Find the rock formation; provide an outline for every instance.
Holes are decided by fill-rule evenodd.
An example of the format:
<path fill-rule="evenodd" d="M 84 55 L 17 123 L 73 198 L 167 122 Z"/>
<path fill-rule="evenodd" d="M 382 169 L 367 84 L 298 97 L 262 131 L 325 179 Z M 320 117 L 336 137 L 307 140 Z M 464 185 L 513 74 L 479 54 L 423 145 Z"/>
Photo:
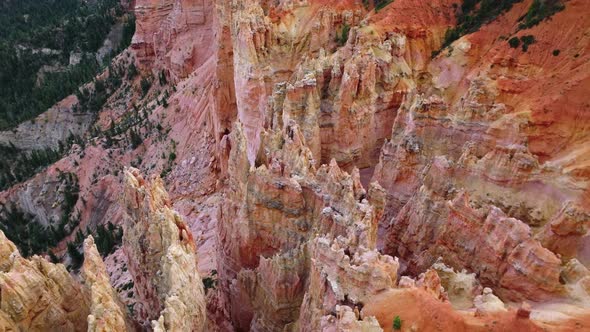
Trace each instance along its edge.
<path fill-rule="evenodd" d="M 20 125 L 14 130 L 4 131 L 0 131 L 0 144 L 7 146 L 11 143 L 17 148 L 23 150 L 29 150 L 50 148 L 57 149 L 60 142 L 65 142 L 70 135 L 80 135 L 86 132 L 89 128 L 93 120 L 92 114 L 84 113 L 77 113 L 75 108 L 78 104 L 77 96 L 73 95 L 63 100 L 53 107 L 33 120 L 25 122 Z"/>
<path fill-rule="evenodd" d="M 28 259 L 21 257 L 16 247 L 0 231 L 0 289 L 1 293 L 0 302 L 0 326 L 1 330 L 52 331 L 86 331 L 87 317 L 90 312 L 90 298 L 88 290 L 84 287 L 71 276 L 63 264 L 53 264 L 38 255 Z"/>
<path fill-rule="evenodd" d="M 167 0 L 163 1 L 145 0 L 136 0 L 134 10 L 137 22 L 135 34 L 132 41 L 132 47 L 142 68 L 147 71 L 157 68 L 168 72 L 176 79 L 185 78 L 204 63 L 211 55 L 213 48 L 201 46 L 213 42 L 213 35 L 207 31 L 212 28 L 214 2 L 202 0 Z"/>
<path fill-rule="evenodd" d="M 132 330 L 131 326 L 127 320 L 127 314 L 125 309 L 119 300 L 117 294 L 110 285 L 105 265 L 97 250 L 93 237 L 89 237 L 84 242 L 84 256 L 85 256 L 82 274 L 85 281 L 86 285 L 90 290 L 91 297 L 90 314 L 88 317 L 88 332 L 111 331 L 119 331 Z"/>
<path fill-rule="evenodd" d="M 281 131 L 264 133 L 261 140 L 266 152 L 256 159 L 262 164 L 255 168 L 249 165 L 247 139 L 240 123 L 235 127 L 230 140 L 232 148 L 228 161 L 229 179 L 228 196 L 232 205 L 221 211 L 220 233 L 223 252 L 219 258 L 222 289 L 231 289 L 226 295 L 233 323 L 241 329 L 274 330 L 286 325 L 306 324 L 301 329 L 317 329 L 321 318 L 331 312 L 337 305 L 358 303 L 380 290 L 394 286 L 397 275 L 397 263 L 390 257 L 383 257 L 375 251 L 377 221 L 382 213 L 369 202 L 377 202 L 376 206 L 382 206 L 383 194 L 377 184 L 367 193 L 360 183 L 358 169 L 350 175 L 340 169 L 335 161 L 316 169 L 313 163 L 313 154 L 305 145 L 304 133 L 291 120 Z M 334 285 L 328 289 L 316 289 L 314 285 L 328 285 L 326 277 Z M 325 303 L 325 297 L 334 297 L 333 302 Z M 360 283 L 364 291 L 357 289 Z M 333 245 L 330 238 L 337 240 Z"/>
<path fill-rule="evenodd" d="M 97 136 L 33 178 L 0 194 L 0 201 L 17 201 L 47 226 L 56 214 L 46 202 L 54 197 L 57 170 L 78 173 L 83 200 L 76 203 L 84 227 L 112 221 L 124 227 L 123 248 L 105 259 L 104 267 L 90 239 L 86 241 L 85 289 L 59 265 L 53 265 L 38 257 L 23 260 L 9 241 L 0 241 L 0 266 L 7 281 L 33 284 L 19 275 L 34 275 L 40 281 L 48 278 L 47 269 L 60 276 L 56 285 L 76 285 L 63 294 L 41 287 L 40 294 L 51 294 L 55 321 L 12 314 L 2 287 L 2 322 L 11 327 L 86 326 L 86 316 L 91 329 L 129 329 L 132 321 L 155 331 L 233 330 L 246 331 L 391 331 L 394 322 L 407 331 L 565 331 L 590 329 L 590 187 L 590 108 L 586 96 L 590 81 L 588 18 L 590 4 L 583 0 L 555 1 L 566 7 L 530 27 L 521 26 L 535 0 L 518 1 L 452 42 L 447 33 L 469 9 L 454 1 L 266 0 L 136 0 L 137 29 L 126 61 L 136 61 L 142 78 L 128 78 L 99 112 L 96 127 L 114 137 Z M 535 37 L 527 49 L 511 47 L 509 40 Z M 74 297 L 87 306 L 66 311 Z M 120 297 L 111 289 L 105 268 L 109 271 Z M 128 316 L 120 302 L 135 304 Z M 134 282 L 122 288 L 123 278 Z M 42 191 L 46 200 L 33 195 Z"/>
<path fill-rule="evenodd" d="M 124 249 L 129 259 L 129 269 L 135 283 L 135 289 L 141 302 L 137 312 L 141 319 L 152 321 L 152 328 L 156 331 L 180 330 L 203 331 L 206 322 L 203 284 L 197 270 L 197 262 L 193 237 L 187 225 L 177 213 L 170 209 L 168 196 L 160 178 L 155 178 L 150 182 L 145 181 L 134 168 L 125 171 L 125 203 L 126 209 L 124 225 Z"/>
<path fill-rule="evenodd" d="M 271 330 L 290 325 L 312 330 L 320 328 L 321 316 L 346 299 L 352 307 L 363 300 L 346 287 L 345 279 L 339 279 L 337 301 L 324 307 L 330 292 L 319 290 L 322 278 L 330 285 L 329 268 L 335 263 L 320 262 L 323 272 L 314 272 L 314 242 L 323 235 L 352 242 L 345 249 L 352 255 L 364 246 L 371 250 L 378 247 L 404 261 L 399 271 L 417 276 L 440 259 L 452 268 L 466 271 L 462 277 L 445 267 L 440 273 L 451 273 L 444 282 L 458 308 L 478 308 L 481 313 L 498 312 L 500 299 L 487 288 L 482 296 L 480 285 L 492 287 L 502 299 L 544 301 L 569 297 L 560 277 L 565 265 L 561 259 L 583 248 L 584 214 L 579 202 L 588 191 L 573 184 L 572 175 L 560 174 L 546 162 L 550 157 L 532 143 L 536 138 L 514 113 L 515 105 L 494 82 L 507 72 L 501 58 L 509 47 L 507 43 L 495 45 L 496 58 L 488 56 L 492 69 L 486 70 L 470 59 L 482 54 L 469 38 L 488 38 L 486 29 L 457 41 L 445 56 L 430 58 L 432 52 L 440 49 L 444 32 L 453 22 L 452 2 L 435 2 L 427 9 L 412 1 L 396 1 L 383 13 L 361 23 L 363 8 L 334 6 L 325 21 L 326 7 L 314 3 L 292 4 L 270 9 L 267 4 L 252 1 L 233 6 L 235 69 L 239 123 L 229 141 L 231 152 L 227 158 L 229 209 L 221 210 L 220 239 L 223 252 L 219 259 L 221 283 L 228 291 L 229 302 L 251 303 L 231 310 L 232 321 L 240 329 Z M 358 166 L 366 173 L 376 166 L 373 178 L 386 190 L 371 185 L 383 198 L 369 203 L 381 224 L 356 212 L 346 197 L 371 197 L 362 188 Z M 426 284 L 435 299 L 444 301 L 449 293 L 442 291 L 435 271 L 429 271 L 416 284 Z M 345 24 L 354 26 L 340 48 L 329 48 L 334 36 L 321 33 L 331 24 L 337 32 Z M 297 308 L 299 292 L 307 286 L 298 321 L 260 301 L 271 297 L 276 308 Z M 357 175 L 349 195 L 332 191 L 344 178 L 338 175 L 339 166 Z M 291 286 L 289 296 L 268 289 L 277 282 L 274 277 Z M 517 6 L 500 20 L 514 20 L 529 7 Z M 276 56 L 303 53 L 299 62 L 292 63 Z M 529 193 L 540 186 L 543 199 L 535 203 Z M 295 276 L 287 278 L 278 265 L 284 264 Z M 339 227 L 344 219 L 362 228 Z M 305 19 L 315 20 L 316 25 L 308 30 Z M 553 214 L 552 227 L 540 231 Z M 395 288 L 395 279 L 390 285 L 377 287 L 382 290 Z M 371 289 L 373 283 L 365 281 L 361 289 Z M 288 30 L 297 17 L 297 29 Z M 493 22 L 489 29 L 503 29 Z M 315 305 L 312 294 L 321 299 Z M 367 260 L 368 267 L 378 264 Z M 314 316 L 314 304 L 320 313 Z M 313 38 L 323 41 L 316 45 Z"/>

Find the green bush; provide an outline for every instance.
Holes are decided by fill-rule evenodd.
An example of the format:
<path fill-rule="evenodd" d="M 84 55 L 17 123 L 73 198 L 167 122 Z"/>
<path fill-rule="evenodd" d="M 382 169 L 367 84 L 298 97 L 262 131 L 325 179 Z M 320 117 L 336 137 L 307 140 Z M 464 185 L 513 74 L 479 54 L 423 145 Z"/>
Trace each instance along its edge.
<path fill-rule="evenodd" d="M 60 262 L 60 259 L 53 253 L 54 252 L 50 250 L 48 253 L 50 260 L 52 263 L 56 264 Z"/>
<path fill-rule="evenodd" d="M 215 289 L 215 288 L 217 285 L 217 272 L 216 270 L 212 270 L 210 276 L 206 277 L 203 279 L 203 283 L 205 291 L 205 293 L 207 293 L 209 289 Z"/>
<path fill-rule="evenodd" d="M 134 62 L 132 61 L 127 72 L 127 78 L 131 80 L 137 76 L 138 72 L 137 67 L 136 67 Z"/>
<path fill-rule="evenodd" d="M 523 36 L 519 37 L 521 38 L 516 37 L 512 37 L 508 42 L 511 48 L 518 48 L 521 44 L 522 46 L 522 50 L 523 52 L 527 52 L 530 45 L 534 44 L 536 41 L 534 36 L 532 35 L 527 35 Z M 556 55 L 554 50 L 554 56 L 558 55 L 559 54 L 559 50 L 555 50 L 558 51 Z"/>
<path fill-rule="evenodd" d="M 394 318 L 393 325 L 393 329 L 396 330 L 401 330 L 402 325 L 402 321 L 399 315 Z"/>
<path fill-rule="evenodd" d="M 79 269 L 81 266 L 83 262 L 84 258 L 84 254 L 78 250 L 78 246 L 71 242 L 70 241 L 67 245 L 67 251 L 71 261 L 71 267 L 75 270 Z"/>
<path fill-rule="evenodd" d="M 62 212 L 68 216 L 71 216 L 74 207 L 79 197 L 79 187 L 77 175 L 73 173 L 60 173 L 57 178 L 64 184 L 63 199 L 62 208 Z"/>
<path fill-rule="evenodd" d="M 94 89 L 90 91 L 86 89 L 78 90 L 76 94 L 78 98 L 79 102 L 78 108 L 83 112 L 90 113 L 98 113 L 107 101 L 110 96 L 122 85 L 122 77 L 133 75 L 133 71 L 137 69 L 133 64 L 127 69 L 127 73 L 125 73 L 125 69 L 121 66 L 109 66 L 107 80 L 94 80 Z"/>
<path fill-rule="evenodd" d="M 143 96 L 145 96 L 148 92 L 151 86 L 151 82 L 148 78 L 144 77 L 142 77 L 140 84 Z"/>
<path fill-rule="evenodd" d="M 553 55 L 554 56 L 559 56 L 560 52 L 560 51 L 559 49 L 555 49 L 555 51 L 554 49 L 552 53 Z"/>
<path fill-rule="evenodd" d="M 389 5 L 389 4 L 393 2 L 393 0 L 374 0 L 375 6 L 375 12 L 377 12 Z"/>
<path fill-rule="evenodd" d="M 131 43 L 133 35 L 135 34 L 136 22 L 135 16 L 132 14 L 128 15 L 127 14 L 123 30 L 122 40 L 122 44 L 120 47 L 123 49 L 128 47 Z"/>
<path fill-rule="evenodd" d="M 116 226 L 109 222 L 106 226 L 102 225 L 98 225 L 94 234 L 95 242 L 98 250 L 102 257 L 105 257 L 114 252 L 117 247 L 121 245 L 122 241 L 123 232 L 121 227 Z"/>
<path fill-rule="evenodd" d="M 337 34 L 336 41 L 339 46 L 341 46 L 345 45 L 348 40 L 349 35 L 350 31 L 350 27 L 349 25 L 345 23 L 343 26 L 342 30 L 340 35 Z"/>
<path fill-rule="evenodd" d="M 527 52 L 530 45 L 535 43 L 536 41 L 533 35 L 525 35 L 520 38 L 522 43 L 522 48 L 523 52 Z"/>
<path fill-rule="evenodd" d="M 512 37 L 508 42 L 511 48 L 518 48 L 520 45 L 520 39 L 517 37 Z"/>
<path fill-rule="evenodd" d="M 163 86 L 167 84 L 168 82 L 166 76 L 166 74 L 164 70 L 162 70 L 159 75 L 159 80 L 160 86 Z"/>
<path fill-rule="evenodd" d="M 129 137 L 132 148 L 135 149 L 140 146 L 143 142 L 143 140 L 141 136 L 138 131 L 137 132 L 134 128 L 131 128 L 130 132 L 129 130 Z"/>
<path fill-rule="evenodd" d="M 116 226 L 109 222 L 107 226 L 99 225 L 94 233 L 94 237 L 97 248 L 103 258 L 114 252 L 116 248 L 120 246 L 122 242 L 123 231 L 121 227 Z M 84 259 L 84 253 L 80 251 L 84 240 L 86 238 L 92 233 L 87 227 L 86 232 L 79 229 L 76 233 L 75 239 L 71 242 L 67 242 L 67 252 L 70 259 L 70 263 L 69 269 L 78 270 L 80 267 Z M 59 260 L 50 250 L 49 254 L 52 261 Z M 72 226 L 77 228 L 77 224 Z M 131 282 L 131 288 L 133 285 Z"/>

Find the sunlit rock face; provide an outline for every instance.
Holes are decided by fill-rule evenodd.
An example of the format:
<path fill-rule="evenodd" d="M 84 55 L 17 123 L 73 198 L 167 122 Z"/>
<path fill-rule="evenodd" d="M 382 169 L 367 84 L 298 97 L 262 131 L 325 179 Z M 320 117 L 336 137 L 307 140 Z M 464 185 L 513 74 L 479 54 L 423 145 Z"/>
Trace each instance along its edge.
<path fill-rule="evenodd" d="M 110 284 L 109 279 L 105 265 L 97 249 L 93 238 L 89 237 L 84 242 L 84 251 L 85 257 L 82 274 L 85 281 L 86 285 L 90 290 L 91 297 L 90 314 L 88 317 L 88 331 L 118 331 L 131 330 L 132 326 L 127 316 L 126 308 L 124 308 L 116 293 Z"/>
<path fill-rule="evenodd" d="M 152 328 L 156 331 L 179 330 L 189 330 L 202 331 L 206 323 L 204 293 L 203 285 L 197 269 L 197 262 L 194 239 L 187 225 L 177 213 L 170 209 L 170 201 L 160 178 L 154 178 L 149 182 L 143 179 L 136 169 L 125 170 L 125 198 L 126 210 L 124 226 L 124 249 L 128 258 L 130 272 L 135 282 L 134 286 L 140 299 L 139 318 L 152 322 Z"/>
<path fill-rule="evenodd" d="M 87 331 L 87 317 L 90 312 L 90 295 L 88 290 L 69 274 L 64 265 L 51 263 L 39 256 L 34 256 L 30 259 L 26 259 L 20 256 L 17 248 L 0 231 L 0 288 L 2 296 L 0 300 L 0 328 L 9 331 L 18 331 L 22 330 L 31 331 Z"/>

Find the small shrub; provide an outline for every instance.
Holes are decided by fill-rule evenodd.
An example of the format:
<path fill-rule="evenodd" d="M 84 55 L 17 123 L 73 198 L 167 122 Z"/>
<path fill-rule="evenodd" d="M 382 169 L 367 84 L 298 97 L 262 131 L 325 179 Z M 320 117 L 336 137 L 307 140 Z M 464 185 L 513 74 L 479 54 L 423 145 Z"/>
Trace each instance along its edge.
<path fill-rule="evenodd" d="M 95 234 L 95 241 L 97 248 L 100 253 L 102 257 L 105 257 L 113 252 L 117 247 L 121 245 L 123 232 L 122 228 L 113 224 L 109 222 L 107 226 L 101 225 L 97 226 Z"/>
<path fill-rule="evenodd" d="M 121 287 L 122 290 L 126 291 L 127 290 L 131 290 L 134 286 L 134 282 L 132 281 L 130 281 L 128 282 Z"/>
<path fill-rule="evenodd" d="M 560 51 L 559 49 L 555 49 L 555 51 L 554 49 L 552 53 L 553 55 L 554 56 L 559 56 L 560 52 Z"/>
<path fill-rule="evenodd" d="M 163 70 L 162 70 L 159 75 L 159 82 L 161 86 L 163 86 L 167 84 L 167 80 L 165 71 Z"/>
<path fill-rule="evenodd" d="M 123 28 L 122 44 L 120 47 L 124 49 L 125 48 L 126 48 L 131 44 L 132 38 L 135 32 L 136 24 L 136 20 L 134 15 L 133 14 L 129 14 L 126 18 Z"/>
<path fill-rule="evenodd" d="M 377 12 L 384 8 L 388 5 L 394 1 L 392 0 L 375 0 L 375 12 Z"/>
<path fill-rule="evenodd" d="M 149 90 L 151 86 L 151 81 L 145 77 L 143 77 L 140 82 L 141 88 L 144 97 L 146 95 Z"/>
<path fill-rule="evenodd" d="M 136 67 L 134 62 L 131 62 L 131 63 L 128 69 L 127 76 L 129 80 L 131 80 L 137 76 L 138 72 L 137 67 Z"/>
<path fill-rule="evenodd" d="M 511 48 L 518 48 L 520 45 L 520 39 L 517 37 L 512 37 L 508 42 Z"/>
<path fill-rule="evenodd" d="M 132 128 L 129 133 L 129 137 L 131 144 L 132 148 L 135 149 L 140 146 L 143 142 L 143 140 L 140 134 L 133 128 Z"/>
<path fill-rule="evenodd" d="M 536 41 L 533 35 L 525 35 L 527 36 L 522 36 L 520 39 L 522 43 L 522 48 L 523 52 L 527 52 L 530 45 L 535 43 Z"/>
<path fill-rule="evenodd" d="M 402 321 L 399 315 L 394 318 L 393 325 L 393 329 L 396 330 L 401 330 L 402 325 Z"/>
<path fill-rule="evenodd" d="M 217 277 L 217 272 L 216 270 L 212 270 L 211 275 L 203 279 L 203 283 L 205 291 L 205 293 L 207 293 L 209 289 L 215 289 L 215 288 L 217 284 L 217 280 L 216 275 Z"/>
<path fill-rule="evenodd" d="M 349 35 L 350 30 L 350 26 L 349 25 L 345 23 L 342 29 L 341 35 L 337 35 L 336 40 L 339 46 L 343 46 L 347 42 Z"/>
<path fill-rule="evenodd" d="M 84 254 L 80 252 L 75 244 L 71 242 L 70 241 L 67 245 L 67 250 L 68 254 L 70 257 L 72 265 L 72 268 L 76 270 L 80 268 L 84 260 Z"/>
<path fill-rule="evenodd" d="M 171 167 L 167 166 L 169 167 L 167 167 L 161 171 L 160 176 L 163 180 L 172 170 Z"/>

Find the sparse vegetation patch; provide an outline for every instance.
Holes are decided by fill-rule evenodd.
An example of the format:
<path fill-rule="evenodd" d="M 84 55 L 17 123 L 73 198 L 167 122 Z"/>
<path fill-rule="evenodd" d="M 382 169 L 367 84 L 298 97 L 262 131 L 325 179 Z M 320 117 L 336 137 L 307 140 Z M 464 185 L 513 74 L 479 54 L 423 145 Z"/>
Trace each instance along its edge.
<path fill-rule="evenodd" d="M 563 4 L 561 0 L 534 0 L 526 15 L 521 18 L 519 26 L 520 29 L 527 29 L 533 27 L 537 25 L 541 22 L 549 18 L 555 14 L 565 9 L 565 4 Z"/>
<path fill-rule="evenodd" d="M 478 31 L 481 27 L 493 20 L 500 15 L 511 9 L 514 4 L 523 1 L 521 0 L 464 0 L 461 6 L 457 6 L 457 25 L 453 28 L 447 30 L 442 47 L 444 49 L 456 40 L 467 34 Z M 433 57 L 439 54 L 440 51 L 433 53 Z"/>

